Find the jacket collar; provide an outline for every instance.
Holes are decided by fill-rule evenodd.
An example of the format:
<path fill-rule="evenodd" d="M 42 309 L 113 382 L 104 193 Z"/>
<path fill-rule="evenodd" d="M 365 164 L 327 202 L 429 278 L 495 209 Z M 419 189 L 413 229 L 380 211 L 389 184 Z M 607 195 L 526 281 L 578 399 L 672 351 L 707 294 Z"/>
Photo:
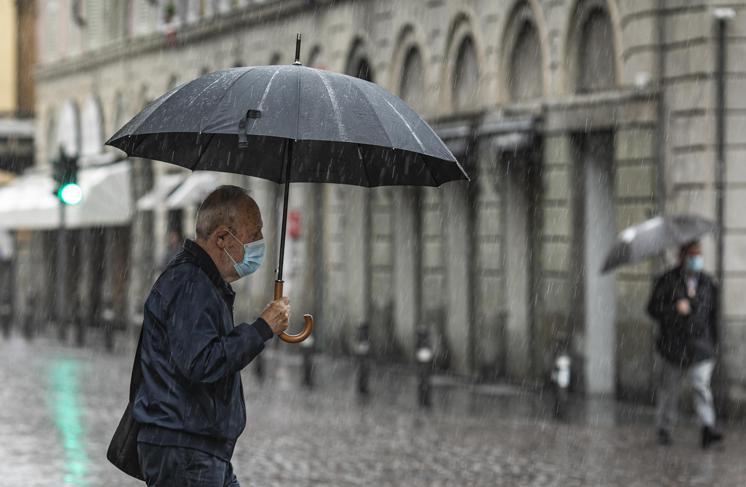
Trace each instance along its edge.
<path fill-rule="evenodd" d="M 217 267 L 207 252 L 195 242 L 187 238 L 184 243 L 183 250 L 186 259 L 201 268 L 210 279 L 212 283 L 226 295 L 230 300 L 231 305 L 235 294 L 232 288 L 222 277 Z"/>

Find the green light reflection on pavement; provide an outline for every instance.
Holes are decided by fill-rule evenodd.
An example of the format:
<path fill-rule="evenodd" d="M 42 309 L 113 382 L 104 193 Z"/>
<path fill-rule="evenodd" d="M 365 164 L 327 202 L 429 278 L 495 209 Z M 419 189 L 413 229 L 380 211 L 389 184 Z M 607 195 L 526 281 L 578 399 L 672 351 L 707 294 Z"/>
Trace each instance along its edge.
<path fill-rule="evenodd" d="M 67 359 L 55 360 L 51 365 L 50 376 L 52 391 L 51 404 L 54 414 L 54 421 L 61 436 L 64 450 L 66 471 L 64 477 L 64 485 L 80 487 L 89 485 L 85 477 L 88 471 L 89 461 L 84 445 L 84 438 L 85 434 L 81 418 L 81 411 L 78 398 L 79 366 L 78 361 Z"/>

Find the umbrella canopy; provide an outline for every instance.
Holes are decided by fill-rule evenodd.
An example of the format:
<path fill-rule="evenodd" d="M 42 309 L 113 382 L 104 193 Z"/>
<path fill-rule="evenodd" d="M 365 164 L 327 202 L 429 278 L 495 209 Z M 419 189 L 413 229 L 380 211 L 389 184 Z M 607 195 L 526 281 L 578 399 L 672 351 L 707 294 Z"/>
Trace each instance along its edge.
<path fill-rule="evenodd" d="M 718 227 L 713 221 L 694 215 L 675 215 L 673 216 L 659 216 L 628 228 L 621 232 L 617 240 L 607 256 L 602 271 L 604 273 L 626 264 L 632 264 L 659 254 L 668 248 L 682 245 L 697 239 L 706 234 L 714 231 Z"/>
<path fill-rule="evenodd" d="M 263 66 L 227 69 L 205 75 L 170 91 L 151 103 L 106 142 L 124 151 L 129 155 L 173 163 L 194 170 L 209 170 L 249 175 L 285 184 L 278 270 L 274 293 L 276 300 L 282 296 L 283 284 L 282 278 L 290 182 L 322 182 L 366 186 L 401 185 L 438 186 L 449 181 L 469 178 L 454 156 L 426 122 L 403 101 L 375 84 L 349 76 L 305 67 L 299 62 L 300 34 L 296 38 L 296 62 L 289 66 Z M 309 336 L 313 327 L 313 317 L 305 315 L 306 326 L 300 335 L 280 335 L 283 340 L 296 343 Z"/>
<path fill-rule="evenodd" d="M 437 186 L 448 181 L 469 177 L 445 145 L 425 121 L 404 102 L 377 85 L 354 77 L 296 65 L 228 68 L 205 75 L 172 90 L 154 101 L 110 138 L 107 144 L 120 148 L 129 155 L 169 162 L 194 170 L 209 170 L 249 175 L 278 182 L 325 182 L 365 186 L 400 185 Z M 290 177 L 286 179 L 283 167 L 287 152 L 292 150 Z"/>

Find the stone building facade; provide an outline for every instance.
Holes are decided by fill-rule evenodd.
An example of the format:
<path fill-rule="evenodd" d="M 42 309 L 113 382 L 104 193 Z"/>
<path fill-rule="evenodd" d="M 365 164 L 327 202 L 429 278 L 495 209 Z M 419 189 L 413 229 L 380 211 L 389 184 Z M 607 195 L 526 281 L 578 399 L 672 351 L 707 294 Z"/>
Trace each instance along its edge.
<path fill-rule="evenodd" d="M 413 360 L 416 328 L 426 326 L 438 351 L 438 365 L 460 375 L 542 384 L 556 352 L 571 351 L 578 391 L 650 399 L 654 375 L 654 326 L 644 312 L 652 277 L 663 263 L 649 262 L 601 276 L 602 256 L 620 229 L 659 213 L 690 212 L 717 217 L 716 6 L 716 0 L 435 0 L 265 1 L 49 0 L 39 5 L 39 67 L 37 73 L 37 165 L 42 168 L 60 143 L 90 156 L 106 152 L 102 142 L 149 101 L 173 86 L 210 71 L 233 66 L 292 62 L 295 32 L 304 33 L 302 60 L 308 65 L 367 78 L 396 93 L 423 114 L 465 166 L 473 179 L 436 188 L 357 188 L 298 184 L 291 193 L 291 210 L 300 215 L 301 236 L 290 245 L 295 265 L 288 279 L 295 311 L 316 313 L 319 340 L 328 351 L 348 351 L 361 324 L 369 323 L 374 354 L 386 359 Z M 195 201 L 169 209 L 161 204 L 142 211 L 135 202 L 185 174 L 164 164 L 133 160 L 131 164 L 132 215 L 128 223 L 78 229 L 78 300 L 93 323 L 98 309 L 92 296 L 104 293 L 116 302 L 117 317 L 134 324 L 163 252 L 167 222 L 179 221 L 187 236 L 193 224 Z M 746 217 L 739 209 L 746 197 L 746 0 L 727 1 L 736 16 L 726 24 L 727 75 L 724 258 L 724 308 L 721 392 L 738 403 L 746 390 L 746 301 L 739 297 L 746 285 Z M 262 208 L 269 238 L 276 235 L 279 188 L 268 182 L 221 174 L 214 181 L 247 185 Z M 239 284 L 238 317 L 255 315 L 271 296 L 272 265 Z M 28 289 L 43 294 L 46 281 L 34 269 L 44 265 L 49 243 L 41 230 L 17 264 L 17 279 Z M 712 237 L 705 242 L 708 269 L 715 268 L 717 248 Z"/>

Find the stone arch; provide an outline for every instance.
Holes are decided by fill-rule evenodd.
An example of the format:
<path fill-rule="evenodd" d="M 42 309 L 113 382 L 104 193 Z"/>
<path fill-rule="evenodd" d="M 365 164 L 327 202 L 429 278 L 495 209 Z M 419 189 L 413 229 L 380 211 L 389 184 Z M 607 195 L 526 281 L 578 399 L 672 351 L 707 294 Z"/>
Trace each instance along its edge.
<path fill-rule="evenodd" d="M 545 74 L 548 70 L 548 48 L 546 27 L 541 16 L 541 9 L 533 1 L 519 0 L 515 5 L 508 19 L 504 30 L 501 53 L 499 99 L 514 101 L 539 98 L 547 93 L 547 78 Z"/>
<path fill-rule="evenodd" d="M 476 111 L 482 103 L 479 98 L 481 89 L 481 68 L 484 64 L 480 40 L 472 26 L 475 25 L 467 14 L 463 13 L 456 16 L 449 33 L 444 68 L 442 90 L 447 111 L 465 112 Z"/>
<path fill-rule="evenodd" d="M 621 35 L 619 14 L 614 2 L 606 0 L 577 0 L 568 23 L 564 53 L 566 70 L 564 74 L 564 89 L 567 94 L 596 92 L 611 89 L 621 84 L 623 68 L 621 57 Z"/>
<path fill-rule="evenodd" d="M 344 73 L 353 76 L 373 82 L 375 79 L 372 63 L 368 54 L 365 41 L 359 37 L 353 40 L 345 65 Z"/>
<path fill-rule="evenodd" d="M 403 28 L 397 40 L 397 48 L 394 54 L 389 85 L 393 88 L 398 95 L 420 114 L 427 110 L 427 99 L 425 93 L 430 83 L 427 59 L 428 55 L 425 48 L 426 44 L 423 37 L 413 25 L 409 24 Z"/>
<path fill-rule="evenodd" d="M 80 149 L 81 156 L 89 156 L 99 154 L 103 152 L 104 134 L 105 132 L 103 111 L 101 103 L 98 97 L 94 95 L 90 95 L 85 100 L 81 116 Z"/>
<path fill-rule="evenodd" d="M 77 103 L 72 99 L 66 101 L 61 108 L 57 120 L 54 153 L 61 147 L 69 155 L 79 155 L 81 143 L 80 130 L 80 117 Z"/>

